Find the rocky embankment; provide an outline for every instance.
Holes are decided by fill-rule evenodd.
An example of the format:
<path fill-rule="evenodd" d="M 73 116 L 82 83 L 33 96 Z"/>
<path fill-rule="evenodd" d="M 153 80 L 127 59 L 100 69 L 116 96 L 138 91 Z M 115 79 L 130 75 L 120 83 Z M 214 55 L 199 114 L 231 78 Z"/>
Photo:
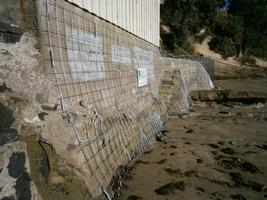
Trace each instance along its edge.
<path fill-rule="evenodd" d="M 36 36 L 28 32 L 23 32 L 19 26 L 12 24 L 0 21 L 0 122 L 0 200 L 16 200 L 65 199 L 84 199 L 88 197 L 88 191 L 81 177 L 78 177 L 64 160 L 57 155 L 53 148 L 42 139 L 41 134 L 48 123 L 46 121 L 50 116 L 56 113 L 60 116 L 57 104 L 51 104 L 46 102 L 56 102 L 57 95 L 52 86 L 51 82 L 43 72 Z"/>

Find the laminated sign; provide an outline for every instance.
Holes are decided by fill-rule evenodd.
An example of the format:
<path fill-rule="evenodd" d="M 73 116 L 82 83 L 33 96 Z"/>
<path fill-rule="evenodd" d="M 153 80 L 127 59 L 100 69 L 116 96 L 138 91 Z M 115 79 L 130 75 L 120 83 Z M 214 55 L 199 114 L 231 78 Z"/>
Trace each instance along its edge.
<path fill-rule="evenodd" d="M 139 68 L 138 67 L 137 72 L 138 86 L 141 87 L 147 85 L 148 81 L 147 80 L 147 69 L 145 68 Z"/>

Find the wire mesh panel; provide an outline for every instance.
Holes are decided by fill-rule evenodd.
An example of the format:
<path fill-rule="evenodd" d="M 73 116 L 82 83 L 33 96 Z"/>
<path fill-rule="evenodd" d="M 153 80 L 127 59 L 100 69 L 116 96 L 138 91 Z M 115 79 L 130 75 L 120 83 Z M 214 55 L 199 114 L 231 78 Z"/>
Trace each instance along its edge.
<path fill-rule="evenodd" d="M 160 84 L 162 84 L 163 72 L 168 70 L 175 71 L 171 76 L 175 76 L 174 83 L 171 93 L 173 99 L 171 109 L 178 113 L 184 112 L 189 106 L 189 90 L 206 87 L 210 80 L 201 63 L 196 61 L 193 63 L 182 59 L 160 58 L 159 48 L 116 26 L 64 0 L 39 0 L 38 5 L 42 55 L 48 76 L 53 82 L 58 92 L 58 102 L 62 107 L 61 113 L 62 119 L 69 119 L 66 127 L 71 126 L 71 130 L 66 131 L 62 137 L 67 138 L 75 138 L 71 142 L 79 147 L 79 151 L 70 150 L 65 141 L 61 144 L 59 140 L 54 142 L 67 148 L 60 156 L 67 156 L 67 160 L 72 160 L 69 164 L 75 168 L 84 179 L 90 191 L 92 198 L 104 197 L 108 199 L 114 199 L 129 166 L 145 149 L 149 140 L 159 132 L 167 118 L 167 110 L 164 102 L 159 101 Z M 133 23 L 140 18 L 135 14 L 142 11 L 135 5 L 131 11 L 134 17 L 128 20 Z M 100 9 L 95 5 L 90 5 L 94 9 Z M 144 21 L 142 26 L 147 26 Z M 141 27 L 133 27 L 137 30 Z"/>
<path fill-rule="evenodd" d="M 168 57 L 165 59 L 169 59 L 173 58 L 173 60 L 178 59 L 179 61 L 179 59 L 191 61 L 195 61 L 201 63 L 202 65 L 205 69 L 209 75 L 212 80 L 214 79 L 214 60 L 211 59 L 207 57 L 199 56 L 187 55 L 183 55 L 181 56 L 176 56 Z"/>
<path fill-rule="evenodd" d="M 161 57 L 161 63 L 162 67 L 165 71 L 163 77 L 160 94 L 160 99 L 167 105 L 168 115 L 182 115 L 188 113 L 192 101 L 190 95 L 190 91 L 201 90 L 210 90 L 214 88 L 213 84 L 205 66 L 202 62 L 196 61 L 196 58 L 190 60 L 189 58 L 179 58 Z"/>
<path fill-rule="evenodd" d="M 160 130 L 167 117 L 163 104 L 155 100 L 158 96 L 161 75 L 162 71 L 159 64 L 159 51 L 157 47 L 83 10 L 64 0 L 40 0 L 39 7 L 40 18 L 39 22 L 40 28 L 42 53 L 44 58 L 44 63 L 48 74 L 58 91 L 58 100 L 61 104 L 63 117 L 67 117 L 73 128 L 73 133 L 65 133 L 74 135 L 77 140 L 73 141 L 81 147 L 77 155 L 70 152 L 69 156 L 75 160 L 75 165 L 85 177 L 92 197 L 96 198 L 102 195 L 109 199 L 116 197 L 116 189 L 120 186 L 120 182 L 127 170 L 127 166 L 143 152 L 150 138 Z M 137 72 L 142 70 L 146 72 L 145 76 L 139 77 Z M 144 85 L 139 84 L 140 78 L 147 80 Z M 80 117 L 79 113 L 83 113 L 81 118 L 75 119 L 75 113 Z"/>

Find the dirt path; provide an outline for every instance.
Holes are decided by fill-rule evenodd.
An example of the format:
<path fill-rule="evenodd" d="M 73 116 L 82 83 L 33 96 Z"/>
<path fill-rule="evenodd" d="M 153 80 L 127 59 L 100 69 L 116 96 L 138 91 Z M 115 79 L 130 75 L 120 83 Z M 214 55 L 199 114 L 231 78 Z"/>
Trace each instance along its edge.
<path fill-rule="evenodd" d="M 148 200 L 158 199 L 156 200 L 201 199 L 236 199 L 240 200 L 249 199 L 267 199 L 267 105 L 257 104 L 250 105 L 234 104 L 225 104 L 205 103 L 201 102 L 194 105 L 190 114 L 182 119 L 177 117 L 172 117 L 164 127 L 163 136 L 151 142 L 148 150 L 133 167 L 128 176 L 121 193 L 120 200 L 134 200 L 139 199 Z M 220 81 L 220 87 L 232 86 Z M 260 90 L 266 90 L 264 86 Z M 241 83 L 240 87 L 244 89 Z"/>

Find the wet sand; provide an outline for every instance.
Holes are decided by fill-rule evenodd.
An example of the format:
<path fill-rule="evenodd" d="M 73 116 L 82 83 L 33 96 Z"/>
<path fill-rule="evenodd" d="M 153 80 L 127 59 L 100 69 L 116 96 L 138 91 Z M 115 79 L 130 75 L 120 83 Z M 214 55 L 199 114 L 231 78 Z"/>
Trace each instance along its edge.
<path fill-rule="evenodd" d="M 164 127 L 162 132 L 162 136 L 150 142 L 148 150 L 144 154 L 131 169 L 118 199 L 123 200 L 134 200 L 141 199 L 148 200 L 158 199 L 156 200 L 201 199 L 267 199 L 267 104 L 257 103 L 248 105 L 239 103 L 224 103 L 218 104 L 214 103 L 194 102 L 191 112 L 188 116 L 181 117 L 171 117 Z M 231 89 L 245 89 L 246 81 L 231 80 L 235 84 L 231 84 L 230 80 L 217 82 L 216 85 L 222 88 Z M 266 80 L 258 80 L 259 85 L 253 80 L 253 84 L 249 84 L 250 90 L 259 90 L 266 91 Z"/>

